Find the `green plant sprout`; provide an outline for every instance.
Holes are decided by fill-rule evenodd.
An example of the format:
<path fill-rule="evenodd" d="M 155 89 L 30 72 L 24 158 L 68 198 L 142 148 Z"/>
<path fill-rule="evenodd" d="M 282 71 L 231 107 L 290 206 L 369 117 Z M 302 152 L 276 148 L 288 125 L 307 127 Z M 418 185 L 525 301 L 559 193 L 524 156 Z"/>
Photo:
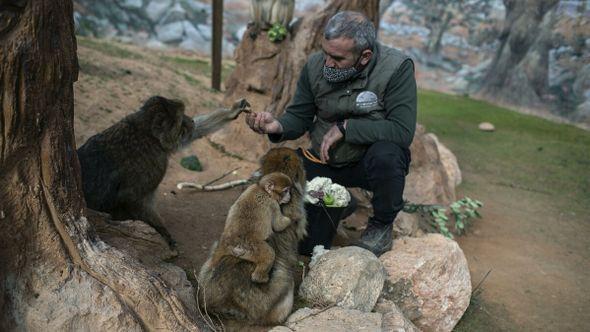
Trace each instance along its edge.
<path fill-rule="evenodd" d="M 287 35 L 287 31 L 286 27 L 279 23 L 275 23 L 271 28 L 268 33 L 268 37 L 271 42 L 279 42 L 283 40 Z"/>
<path fill-rule="evenodd" d="M 481 214 L 476 210 L 483 206 L 483 202 L 466 197 L 463 198 L 454 202 L 449 205 L 450 211 L 447 215 L 447 208 L 441 205 L 419 204 L 413 203 L 406 201 L 403 211 L 407 213 L 414 213 L 418 212 L 427 217 L 427 222 L 439 232 L 443 235 L 452 239 L 453 235 L 448 225 L 452 218 L 454 232 L 459 235 L 463 234 L 466 228 L 474 218 L 481 218 Z"/>

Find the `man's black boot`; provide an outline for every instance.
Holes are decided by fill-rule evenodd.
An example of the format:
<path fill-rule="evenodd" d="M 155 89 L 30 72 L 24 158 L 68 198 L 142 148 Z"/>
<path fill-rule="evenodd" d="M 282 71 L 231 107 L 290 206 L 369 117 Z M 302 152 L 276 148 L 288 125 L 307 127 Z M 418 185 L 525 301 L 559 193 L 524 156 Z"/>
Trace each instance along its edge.
<path fill-rule="evenodd" d="M 392 223 L 385 225 L 375 220 L 370 219 L 366 228 L 361 235 L 360 239 L 353 243 L 353 245 L 364 248 L 374 253 L 378 257 L 382 254 L 391 249 L 393 241 L 392 229 L 393 225 Z"/>

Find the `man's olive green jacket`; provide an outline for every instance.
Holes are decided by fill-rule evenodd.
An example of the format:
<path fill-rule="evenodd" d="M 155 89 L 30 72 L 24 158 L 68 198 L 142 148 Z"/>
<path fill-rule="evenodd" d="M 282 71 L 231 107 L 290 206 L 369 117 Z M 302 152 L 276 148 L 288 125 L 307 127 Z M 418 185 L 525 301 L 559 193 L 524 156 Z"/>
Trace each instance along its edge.
<path fill-rule="evenodd" d="M 283 114 L 278 120 L 283 128 L 283 133 L 268 135 L 272 142 L 297 139 L 306 132 L 310 132 L 313 151 L 318 157 L 323 137 L 337 120 L 348 119 L 344 139 L 333 144 L 329 153 L 329 164 L 338 168 L 360 160 L 370 145 L 378 141 L 389 141 L 407 149 L 412 141 L 416 125 L 417 101 L 413 61 L 398 50 L 378 44 L 368 65 L 358 74 L 349 81 L 333 84 L 326 81 L 323 76 L 324 55 L 321 51 L 311 55 L 301 72 L 294 98 Z"/>

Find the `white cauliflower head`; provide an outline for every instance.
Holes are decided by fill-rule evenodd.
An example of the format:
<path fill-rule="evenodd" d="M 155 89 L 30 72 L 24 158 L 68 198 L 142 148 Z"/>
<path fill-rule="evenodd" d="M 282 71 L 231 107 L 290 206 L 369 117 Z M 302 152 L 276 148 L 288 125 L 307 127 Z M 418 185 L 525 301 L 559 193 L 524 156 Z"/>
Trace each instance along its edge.
<path fill-rule="evenodd" d="M 323 195 L 319 197 L 317 195 L 313 196 L 309 193 L 321 193 L 329 195 L 334 198 L 334 203 L 329 206 L 336 207 L 342 207 L 347 206 L 350 200 L 350 193 L 346 189 L 346 188 L 338 184 L 332 182 L 331 178 L 321 177 L 316 177 L 307 182 L 305 200 L 312 204 L 316 204 L 320 201 L 320 197 L 323 197 Z"/>

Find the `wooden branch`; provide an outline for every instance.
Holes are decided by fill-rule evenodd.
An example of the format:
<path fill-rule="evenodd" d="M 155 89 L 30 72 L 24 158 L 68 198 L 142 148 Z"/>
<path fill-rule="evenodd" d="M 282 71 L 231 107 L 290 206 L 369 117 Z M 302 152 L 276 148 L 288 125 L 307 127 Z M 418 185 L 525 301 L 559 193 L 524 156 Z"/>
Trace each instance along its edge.
<path fill-rule="evenodd" d="M 217 181 L 220 180 L 228 175 L 241 168 L 242 167 L 237 167 L 233 169 L 233 170 L 226 172 L 219 177 L 216 178 L 210 181 L 204 185 L 204 187 L 208 186 Z"/>
<path fill-rule="evenodd" d="M 215 191 L 227 189 L 231 188 L 236 186 L 243 185 L 250 183 L 250 179 L 239 179 L 241 180 L 236 180 L 228 182 L 218 185 L 208 186 L 190 182 L 181 182 L 177 184 L 177 188 L 180 189 L 188 188 L 192 188 L 205 191 Z"/>

